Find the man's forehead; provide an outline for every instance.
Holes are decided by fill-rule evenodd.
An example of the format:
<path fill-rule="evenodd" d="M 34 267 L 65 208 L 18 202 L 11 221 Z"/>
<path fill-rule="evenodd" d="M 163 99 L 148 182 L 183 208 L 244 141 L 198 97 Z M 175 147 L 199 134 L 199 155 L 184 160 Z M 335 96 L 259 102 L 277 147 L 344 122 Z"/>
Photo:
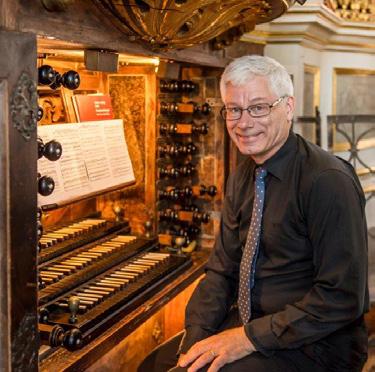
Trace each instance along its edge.
<path fill-rule="evenodd" d="M 254 102 L 254 103 L 270 99 L 275 96 L 268 84 L 257 82 L 253 80 L 253 81 L 240 86 L 236 86 L 232 84 L 228 84 L 225 91 L 224 101 L 228 104 L 232 102 L 234 103 L 239 100 L 245 101 L 250 103 Z"/>

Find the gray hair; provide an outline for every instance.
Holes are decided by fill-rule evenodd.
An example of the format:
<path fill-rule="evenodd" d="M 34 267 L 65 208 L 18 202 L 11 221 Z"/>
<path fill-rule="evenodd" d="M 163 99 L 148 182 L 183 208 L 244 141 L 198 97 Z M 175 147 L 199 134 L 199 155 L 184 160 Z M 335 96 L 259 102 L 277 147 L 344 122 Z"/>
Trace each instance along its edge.
<path fill-rule="evenodd" d="M 280 97 L 285 96 L 293 96 L 294 92 L 293 85 L 291 78 L 285 67 L 275 60 L 269 57 L 254 55 L 249 55 L 234 59 L 225 69 L 221 77 L 220 88 L 222 98 L 224 98 L 226 85 L 230 83 L 235 86 L 243 86 L 250 81 L 256 76 L 263 76 L 267 77 L 270 85 L 270 87 L 275 94 Z"/>

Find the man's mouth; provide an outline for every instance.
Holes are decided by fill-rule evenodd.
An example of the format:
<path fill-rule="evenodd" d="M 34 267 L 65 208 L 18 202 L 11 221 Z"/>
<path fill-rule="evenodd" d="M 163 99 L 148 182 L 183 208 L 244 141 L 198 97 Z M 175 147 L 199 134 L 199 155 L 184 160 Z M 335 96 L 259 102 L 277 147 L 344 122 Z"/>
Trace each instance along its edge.
<path fill-rule="evenodd" d="M 236 133 L 237 137 L 239 137 L 240 140 L 244 142 L 253 142 L 259 139 L 259 138 L 262 133 L 260 132 L 261 133 L 253 134 L 246 134 Z"/>

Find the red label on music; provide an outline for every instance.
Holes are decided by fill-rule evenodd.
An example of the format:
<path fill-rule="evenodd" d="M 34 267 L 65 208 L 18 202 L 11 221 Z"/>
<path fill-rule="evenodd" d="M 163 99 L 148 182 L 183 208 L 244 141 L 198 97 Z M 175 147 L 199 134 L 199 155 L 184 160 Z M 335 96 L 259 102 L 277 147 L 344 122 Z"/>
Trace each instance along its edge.
<path fill-rule="evenodd" d="M 114 119 L 110 95 L 74 95 L 72 98 L 76 113 L 78 121 L 82 122 L 86 121 L 109 120 Z"/>

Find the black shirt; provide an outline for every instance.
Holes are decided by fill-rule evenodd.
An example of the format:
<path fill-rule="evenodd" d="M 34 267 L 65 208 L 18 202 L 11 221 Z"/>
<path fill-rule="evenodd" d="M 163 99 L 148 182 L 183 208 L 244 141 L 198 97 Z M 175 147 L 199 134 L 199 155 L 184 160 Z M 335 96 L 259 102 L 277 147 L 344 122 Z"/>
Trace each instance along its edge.
<path fill-rule="evenodd" d="M 357 177 L 350 164 L 328 153 L 291 132 L 286 142 L 277 153 L 263 164 L 267 171 L 265 200 L 258 258 L 256 264 L 255 285 L 252 291 L 252 317 L 245 327 L 246 334 L 259 351 L 267 355 L 278 349 L 294 348 L 312 343 L 351 323 L 368 310 L 367 267 L 367 232 L 365 214 L 365 198 Z M 227 190 L 221 220 L 220 231 L 206 268 L 206 275 L 195 291 L 186 309 L 186 333 L 180 351 L 185 352 L 197 341 L 217 331 L 238 297 L 239 267 L 250 223 L 254 193 L 254 170 L 256 165 L 249 157 L 228 177 Z"/>

